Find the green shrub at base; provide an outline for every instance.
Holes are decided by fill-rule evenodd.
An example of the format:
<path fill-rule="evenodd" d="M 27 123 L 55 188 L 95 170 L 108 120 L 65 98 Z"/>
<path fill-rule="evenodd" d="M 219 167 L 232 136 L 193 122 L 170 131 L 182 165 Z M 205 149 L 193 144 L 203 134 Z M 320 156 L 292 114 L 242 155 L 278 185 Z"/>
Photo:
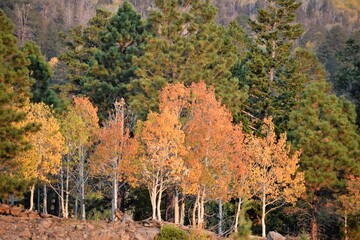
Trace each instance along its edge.
<path fill-rule="evenodd" d="M 159 236 L 158 235 L 157 240 L 189 240 L 189 238 L 188 234 L 184 231 L 173 225 L 165 225 L 161 228 Z"/>
<path fill-rule="evenodd" d="M 209 235 L 208 233 L 201 229 L 191 229 L 190 232 L 190 239 L 188 240 L 213 240 L 215 239 L 214 236 Z"/>

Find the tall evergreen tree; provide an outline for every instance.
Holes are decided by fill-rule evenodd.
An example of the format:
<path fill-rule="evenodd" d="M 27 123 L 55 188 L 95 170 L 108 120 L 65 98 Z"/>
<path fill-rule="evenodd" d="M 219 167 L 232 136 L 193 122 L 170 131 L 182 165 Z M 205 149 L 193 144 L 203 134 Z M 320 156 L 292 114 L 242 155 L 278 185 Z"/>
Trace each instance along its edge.
<path fill-rule="evenodd" d="M 331 90 L 330 85 L 324 80 L 312 83 L 307 86 L 304 91 L 302 100 L 299 108 L 291 113 L 289 124 L 289 139 L 294 147 L 302 150 L 300 164 L 301 170 L 305 171 L 305 178 L 307 191 L 306 202 L 308 202 L 311 208 L 311 216 L 312 239 L 317 239 L 318 235 L 319 221 L 319 207 L 330 198 L 332 194 L 344 189 L 347 175 L 352 174 L 358 175 L 360 172 L 359 158 L 360 154 L 360 137 L 356 130 L 355 119 L 356 117 L 354 105 L 343 98 L 338 98 Z"/>
<path fill-rule="evenodd" d="M 117 14 L 112 17 L 105 30 L 100 33 L 99 37 L 100 43 L 99 48 L 95 54 L 95 59 L 91 64 L 90 78 L 84 84 L 84 89 L 86 93 L 98 107 L 101 115 L 106 115 L 118 97 L 125 97 L 127 85 L 135 75 L 136 66 L 132 60 L 134 56 L 141 56 L 145 38 L 145 26 L 140 16 L 129 2 L 125 1 L 119 8 Z"/>
<path fill-rule="evenodd" d="M 104 31 L 106 26 L 110 19 L 111 15 L 109 11 L 98 9 L 95 17 L 90 20 L 87 27 L 78 26 L 69 30 L 68 34 L 61 34 L 62 41 L 65 48 L 64 52 L 59 57 L 60 61 L 64 62 L 67 67 L 67 81 L 58 84 L 57 89 L 59 91 L 67 93 L 68 97 L 72 95 L 84 94 L 84 84 L 89 77 L 90 62 L 94 61 L 94 54 L 100 47 L 100 41 L 99 36 L 100 32 Z"/>
<path fill-rule="evenodd" d="M 17 152 L 24 149 L 29 145 L 23 140 L 23 135 L 31 129 L 34 124 L 30 124 L 23 127 L 18 127 L 15 125 L 25 118 L 25 113 L 22 109 L 27 103 L 30 96 L 30 90 L 31 80 L 29 76 L 27 67 L 29 63 L 24 54 L 18 50 L 16 37 L 13 34 L 13 25 L 2 10 L 0 10 L 0 167 L 2 171 L 6 169 L 3 164 L 15 156 Z"/>
<path fill-rule="evenodd" d="M 249 93 L 248 103 L 246 109 L 247 115 L 256 121 L 253 127 L 258 129 L 261 124 L 261 120 L 270 115 L 274 117 L 274 122 L 277 127 L 278 132 L 283 132 L 286 128 L 286 123 L 288 120 L 288 115 L 295 103 L 295 94 L 303 89 L 302 80 L 294 72 L 295 61 L 291 53 L 292 47 L 295 40 L 301 35 L 303 31 L 300 25 L 294 23 L 295 17 L 295 12 L 300 5 L 296 0 L 267 0 L 268 6 L 266 9 L 260 9 L 256 20 L 249 20 L 249 24 L 253 32 L 253 42 L 250 46 L 248 59 L 245 64 L 246 76 L 243 84 L 249 87 Z"/>
<path fill-rule="evenodd" d="M 14 163 L 13 158 L 20 152 L 29 148 L 29 143 L 25 140 L 24 135 L 38 128 L 32 123 L 21 126 L 20 122 L 25 119 L 26 115 L 24 108 L 29 103 L 31 80 L 29 76 L 27 67 L 29 63 L 24 54 L 17 48 L 17 40 L 13 33 L 14 26 L 1 9 L 0 12 L 0 173 L 0 191 L 2 194 L 21 190 L 22 186 L 26 186 L 20 177 L 19 179 L 14 171 Z"/>
<path fill-rule="evenodd" d="M 231 78 L 231 74 L 230 70 L 237 61 L 236 52 L 236 48 L 233 44 L 233 39 L 231 35 L 225 28 L 215 24 L 216 8 L 207 0 L 184 1 L 176 0 L 165 1 L 161 0 L 155 2 L 156 7 L 150 11 L 148 20 L 152 28 L 153 35 L 148 37 L 143 57 L 135 58 L 138 69 L 136 72 L 138 79 L 130 84 L 129 89 L 133 94 L 130 98 L 130 105 L 136 110 L 140 117 L 144 118 L 148 110 L 157 110 L 158 104 L 157 94 L 167 83 L 183 82 L 188 86 L 193 82 L 197 82 L 204 80 L 208 84 L 214 85 L 217 95 L 222 97 L 224 104 L 229 105 L 235 109 L 238 103 L 240 98 L 237 93 L 238 89 L 238 83 L 237 79 Z"/>

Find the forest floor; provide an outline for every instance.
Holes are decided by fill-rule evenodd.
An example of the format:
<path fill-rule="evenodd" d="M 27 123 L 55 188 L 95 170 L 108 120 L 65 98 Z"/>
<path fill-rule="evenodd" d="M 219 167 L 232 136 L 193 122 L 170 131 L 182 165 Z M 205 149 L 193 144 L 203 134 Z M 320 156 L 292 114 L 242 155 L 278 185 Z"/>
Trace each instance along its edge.
<path fill-rule="evenodd" d="M 64 219 L 51 215 L 45 214 L 40 214 L 36 212 L 26 210 L 20 207 L 6 205 L 4 204 L 0 204 L 0 240 L 34 239 L 55 239 L 70 240 L 74 239 L 79 240 L 83 239 L 106 240 L 114 239 L 129 240 L 154 240 L 160 231 L 161 225 L 168 224 L 164 222 L 148 221 L 135 222 L 130 220 L 112 222 L 100 220 L 98 221 L 83 221 L 71 219 Z M 222 239 L 213 234 L 214 239 Z"/>

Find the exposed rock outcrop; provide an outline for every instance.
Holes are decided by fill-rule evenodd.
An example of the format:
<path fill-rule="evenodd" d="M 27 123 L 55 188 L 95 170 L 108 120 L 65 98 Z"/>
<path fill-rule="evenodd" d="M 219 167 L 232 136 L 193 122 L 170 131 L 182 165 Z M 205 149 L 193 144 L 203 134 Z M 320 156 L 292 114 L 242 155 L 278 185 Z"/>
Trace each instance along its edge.
<path fill-rule="evenodd" d="M 286 238 L 279 233 L 272 231 L 270 231 L 267 236 L 266 240 L 285 240 Z"/>

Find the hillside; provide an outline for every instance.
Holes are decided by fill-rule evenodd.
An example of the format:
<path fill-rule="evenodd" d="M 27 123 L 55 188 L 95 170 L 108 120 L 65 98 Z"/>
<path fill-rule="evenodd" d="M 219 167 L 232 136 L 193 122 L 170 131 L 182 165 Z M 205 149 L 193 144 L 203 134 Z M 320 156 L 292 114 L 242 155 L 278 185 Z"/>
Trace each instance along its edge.
<path fill-rule="evenodd" d="M 303 25 L 305 32 L 300 41 L 301 45 L 316 49 L 324 40 L 326 33 L 336 26 L 340 26 L 347 34 L 360 30 L 360 1 L 354 0 L 331 0 L 299 0 L 302 4 L 297 12 L 297 21 Z M 221 23 L 226 24 L 236 18 L 246 26 L 247 17 L 256 18 L 257 8 L 265 6 L 265 0 L 243 0 L 245 1 L 233 0 L 229 1 L 215 0 L 215 4 L 219 9 L 219 20 Z"/>
<path fill-rule="evenodd" d="M 115 12 L 123 0 L 81 0 L 77 1 L 67 0 L 60 0 L 53 3 L 48 0 L 32 0 L 25 3 L 19 0 L 6 0 L 0 2 L 0 6 L 14 22 L 16 26 L 16 34 L 19 38 L 20 44 L 22 44 L 28 40 L 34 40 L 40 45 L 43 51 L 49 58 L 56 55 L 61 47 L 59 43 L 58 33 L 80 24 L 85 25 L 95 14 L 96 8 L 103 8 Z M 344 31 L 348 35 L 356 31 L 360 30 L 360 1 L 356 0 L 301 0 L 302 4 L 297 13 L 297 19 L 304 27 L 306 31 L 300 41 L 301 45 L 316 49 L 324 40 L 326 33 L 335 26 L 340 26 Z M 223 24 L 227 24 L 232 20 L 236 19 L 246 27 L 246 20 L 250 17 L 255 18 L 258 7 L 264 7 L 265 0 L 213 0 L 218 9 L 218 21 Z M 154 0 L 129 0 L 141 14 L 142 16 L 146 17 L 148 9 L 152 7 Z"/>

